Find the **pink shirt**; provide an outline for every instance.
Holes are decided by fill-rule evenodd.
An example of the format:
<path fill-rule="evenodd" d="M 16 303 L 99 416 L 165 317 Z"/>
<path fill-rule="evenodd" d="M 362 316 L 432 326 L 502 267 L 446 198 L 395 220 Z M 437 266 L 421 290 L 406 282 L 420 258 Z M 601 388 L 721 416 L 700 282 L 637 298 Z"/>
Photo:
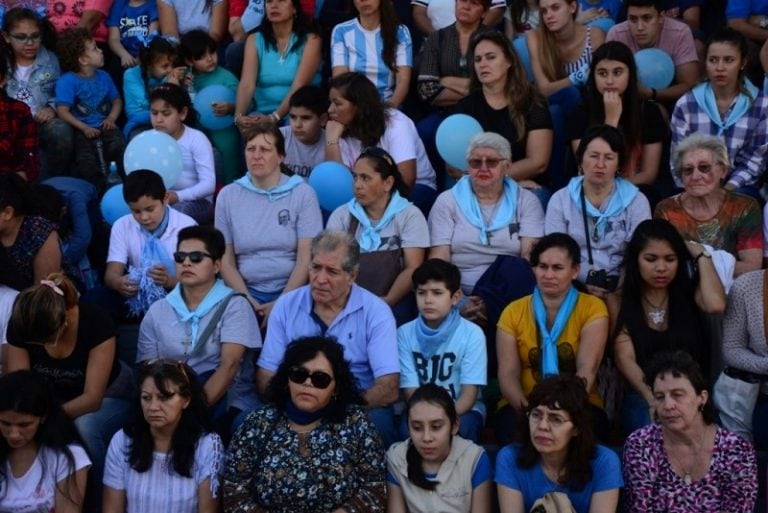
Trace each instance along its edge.
<path fill-rule="evenodd" d="M 663 50 L 669 54 L 676 66 L 692 62 L 698 62 L 698 59 L 691 30 L 685 23 L 665 16 L 658 42 L 654 47 Z M 615 25 L 610 29 L 606 37 L 606 41 L 618 41 L 625 44 L 635 53 L 642 49 L 637 44 L 631 34 L 628 20 Z"/>
<path fill-rule="evenodd" d="M 94 38 L 97 42 L 106 42 L 108 37 L 108 31 L 104 22 L 114 0 L 58 0 L 55 2 L 48 2 L 47 15 L 57 32 L 60 33 L 69 28 L 76 26 L 79 22 L 84 11 L 94 10 L 102 13 L 103 17 L 92 33 Z"/>

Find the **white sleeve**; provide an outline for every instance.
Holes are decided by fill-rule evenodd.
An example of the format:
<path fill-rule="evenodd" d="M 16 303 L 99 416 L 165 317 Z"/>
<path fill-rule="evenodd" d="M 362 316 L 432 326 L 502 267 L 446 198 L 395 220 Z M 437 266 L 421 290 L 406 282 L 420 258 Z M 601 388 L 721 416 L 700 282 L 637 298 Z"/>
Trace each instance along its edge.
<path fill-rule="evenodd" d="M 115 490 L 126 490 L 126 475 L 130 467 L 127 458 L 126 449 L 127 451 L 126 436 L 122 430 L 119 430 L 112 438 L 107 452 L 104 469 L 103 484 Z"/>

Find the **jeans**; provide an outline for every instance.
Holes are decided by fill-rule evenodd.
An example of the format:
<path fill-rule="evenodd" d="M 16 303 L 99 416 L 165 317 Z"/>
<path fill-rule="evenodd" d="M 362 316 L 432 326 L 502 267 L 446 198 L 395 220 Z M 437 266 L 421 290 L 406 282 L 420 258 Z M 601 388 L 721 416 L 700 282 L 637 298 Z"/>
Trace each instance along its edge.
<path fill-rule="evenodd" d="M 392 406 L 373 408 L 368 410 L 369 417 L 375 426 L 381 437 L 383 442 L 383 447 L 385 451 L 394 443 L 400 440 L 399 439 L 394 424 L 394 412 Z"/>
<path fill-rule="evenodd" d="M 649 406 L 645 399 L 640 394 L 635 391 L 626 391 L 622 401 L 620 413 L 621 425 L 624 432 L 627 435 L 640 428 L 653 423 L 649 411 Z"/>
<path fill-rule="evenodd" d="M 124 178 L 125 174 L 123 163 L 123 157 L 126 145 L 125 139 L 120 129 L 102 130 L 100 136 L 94 139 L 89 139 L 79 130 L 75 132 L 75 163 L 72 175 L 81 178 L 94 184 L 100 192 L 104 191 L 106 184 L 105 180 L 109 169 L 110 162 L 114 161 L 117 165 L 120 176 Z"/>
<path fill-rule="evenodd" d="M 66 122 L 58 118 L 53 118 L 46 122 L 38 125 L 38 132 L 42 170 L 42 179 L 58 176 L 65 176 L 70 174 L 73 158 L 75 135 L 73 127 Z"/>

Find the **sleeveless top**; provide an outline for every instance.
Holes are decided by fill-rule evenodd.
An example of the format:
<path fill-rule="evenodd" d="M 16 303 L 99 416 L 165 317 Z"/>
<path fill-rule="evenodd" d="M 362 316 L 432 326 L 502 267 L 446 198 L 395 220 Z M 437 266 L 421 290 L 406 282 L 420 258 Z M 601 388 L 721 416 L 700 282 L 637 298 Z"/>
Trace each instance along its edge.
<path fill-rule="evenodd" d="M 566 75 L 568 75 L 580 69 L 585 65 L 587 65 L 591 62 L 592 54 L 591 31 L 591 26 L 586 26 L 586 35 L 584 48 L 581 54 L 577 60 L 564 64 Z"/>

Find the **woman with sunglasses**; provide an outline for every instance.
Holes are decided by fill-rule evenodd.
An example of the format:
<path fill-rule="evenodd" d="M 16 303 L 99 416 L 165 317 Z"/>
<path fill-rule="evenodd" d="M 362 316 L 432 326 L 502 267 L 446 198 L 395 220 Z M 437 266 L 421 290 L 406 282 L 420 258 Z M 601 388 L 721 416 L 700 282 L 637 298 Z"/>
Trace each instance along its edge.
<path fill-rule="evenodd" d="M 154 302 L 141 322 L 137 350 L 137 362 L 152 358 L 170 358 L 183 361 L 193 369 L 199 378 L 207 404 L 211 406 L 214 419 L 224 435 L 228 435 L 233 420 L 242 412 L 248 412 L 258 407 L 259 403 L 252 383 L 254 378 L 253 351 L 261 346 L 261 338 L 256 317 L 247 299 L 230 288 L 218 276 L 225 251 L 225 241 L 221 232 L 210 226 L 191 226 L 179 231 L 177 250 L 174 254 L 178 283 L 166 297 Z"/>
<path fill-rule="evenodd" d="M 473 294 L 474 287 L 480 278 L 500 255 L 510 255 L 528 258 L 532 247 L 543 232 L 544 213 L 541 204 L 533 193 L 520 186 L 507 175 L 512 156 L 509 140 L 493 132 L 485 132 L 475 136 L 470 140 L 467 150 L 468 175 L 461 178 L 453 188 L 440 194 L 433 207 L 429 217 L 431 244 L 429 258 L 439 258 L 452 263 L 460 268 L 462 293 L 469 298 L 462 306 L 461 312 L 463 316 L 481 325 L 488 324 L 486 305 L 481 297 Z M 496 325 L 492 318 L 490 326 Z"/>
<path fill-rule="evenodd" d="M 378 295 L 393 309 L 398 325 L 411 320 L 415 317 L 415 305 L 411 291 L 411 275 L 416 268 L 423 263 L 426 250 L 429 246 L 429 233 L 426 221 L 420 210 L 407 200 L 408 190 L 391 155 L 381 148 L 371 147 L 363 150 L 356 162 L 352 173 L 354 178 L 354 198 L 334 211 L 328 221 L 326 229 L 348 231 L 354 235 L 361 248 L 360 268 L 357 279 L 357 283 Z"/>
<path fill-rule="evenodd" d="M 604 446 L 596 444 L 590 420 L 588 395 L 584 378 L 560 375 L 543 379 L 532 389 L 520 423 L 522 444 L 505 446 L 499 453 L 496 462 L 496 480 L 501 513 L 521 513 L 540 510 L 533 508 L 542 502 L 556 502 L 562 507 L 556 511 L 573 511 L 577 513 L 612 512 L 617 510 L 620 489 L 623 485 L 620 462 L 615 452 Z"/>
<path fill-rule="evenodd" d="M 291 513 L 340 512 L 384 512 L 386 498 L 384 456 L 379 436 L 362 405 L 363 401 L 340 345 L 332 339 L 321 337 L 305 337 L 292 342 L 287 348 L 282 362 L 269 384 L 267 393 L 269 405 L 249 415 L 236 433 L 230 445 L 223 476 L 224 488 L 224 510 L 231 513 L 262 511 Z"/>
<path fill-rule="evenodd" d="M 182 362 L 168 359 L 142 361 L 138 369 L 140 391 L 132 423 L 115 434 L 110 443 L 105 467 L 103 513 L 140 513 L 155 512 L 178 513 L 217 513 L 219 509 L 219 475 L 225 451 L 219 436 L 211 432 L 205 396 L 191 368 Z"/>

